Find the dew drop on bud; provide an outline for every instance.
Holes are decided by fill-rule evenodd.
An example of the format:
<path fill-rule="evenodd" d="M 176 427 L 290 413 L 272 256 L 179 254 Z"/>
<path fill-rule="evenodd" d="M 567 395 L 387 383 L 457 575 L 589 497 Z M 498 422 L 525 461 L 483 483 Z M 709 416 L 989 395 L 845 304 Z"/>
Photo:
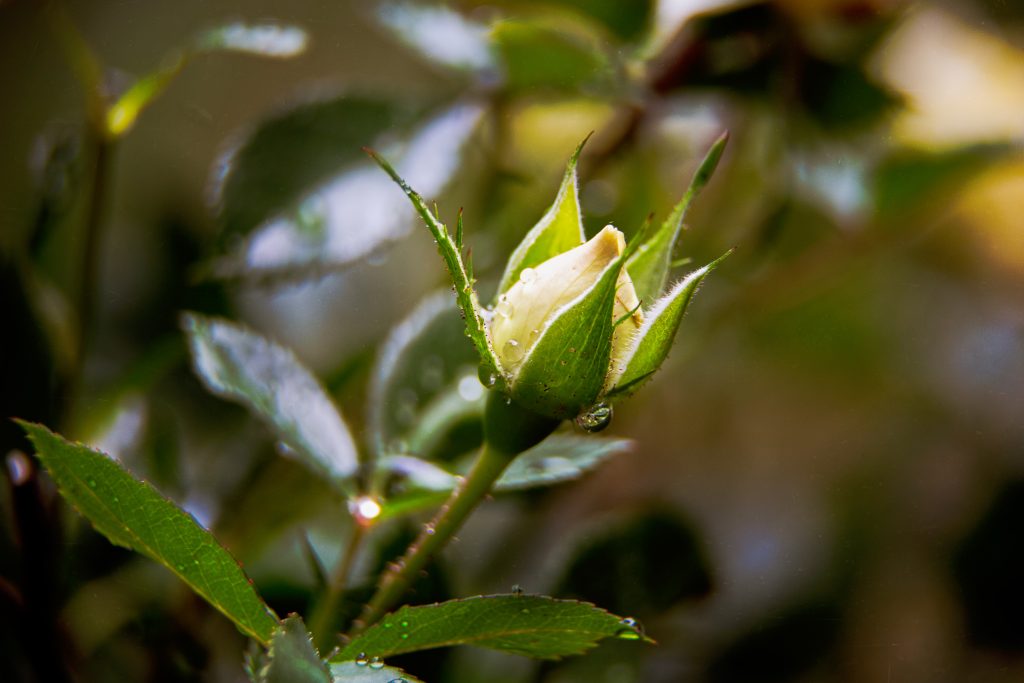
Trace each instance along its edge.
<path fill-rule="evenodd" d="M 514 313 L 514 307 L 508 299 L 506 295 L 501 296 L 495 310 L 496 314 L 505 318 L 510 318 Z"/>
<path fill-rule="evenodd" d="M 509 339 L 505 344 L 502 351 L 503 358 L 510 363 L 515 363 L 522 359 L 524 352 L 524 347 L 517 339 Z"/>
<path fill-rule="evenodd" d="M 613 412 L 611 405 L 602 402 L 594 405 L 576 417 L 575 422 L 578 427 L 588 432 L 598 432 L 603 430 L 610 424 Z"/>
<path fill-rule="evenodd" d="M 520 274 L 520 281 L 525 285 L 532 283 L 536 278 L 536 271 L 532 268 L 527 267 L 522 270 Z"/>
<path fill-rule="evenodd" d="M 481 365 L 478 370 L 478 377 L 481 384 L 488 388 L 494 387 L 497 381 L 497 377 L 495 373 L 488 371 L 485 367 Z"/>

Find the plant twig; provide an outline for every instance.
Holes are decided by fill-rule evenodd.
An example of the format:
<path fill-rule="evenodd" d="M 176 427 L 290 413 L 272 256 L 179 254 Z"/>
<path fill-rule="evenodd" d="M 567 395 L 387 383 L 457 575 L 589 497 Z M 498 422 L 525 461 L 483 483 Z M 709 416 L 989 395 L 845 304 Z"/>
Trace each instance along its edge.
<path fill-rule="evenodd" d="M 318 648 L 322 650 L 330 649 L 330 639 L 336 626 L 337 613 L 347 587 L 355 559 L 359 553 L 368 528 L 362 524 L 356 523 L 346 546 L 328 585 L 326 593 L 318 603 L 310 618 L 309 627 Z"/>

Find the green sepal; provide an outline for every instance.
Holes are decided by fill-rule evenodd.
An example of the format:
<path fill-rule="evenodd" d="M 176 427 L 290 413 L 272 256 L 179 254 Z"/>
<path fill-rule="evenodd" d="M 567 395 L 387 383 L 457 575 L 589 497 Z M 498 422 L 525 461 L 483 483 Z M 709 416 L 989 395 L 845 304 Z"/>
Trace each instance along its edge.
<path fill-rule="evenodd" d="M 461 227 L 458 232 L 460 244 L 456 244 L 444 223 L 427 206 L 422 197 L 405 182 L 389 163 L 372 150 L 366 149 L 367 153 L 403 190 L 435 239 L 439 252 L 444 260 L 454 287 L 457 303 L 464 316 L 466 324 L 466 334 L 475 346 L 481 361 L 480 373 L 482 377 L 494 377 L 496 383 L 502 381 L 503 376 L 500 363 L 492 348 L 486 332 L 483 311 L 473 284 L 473 280 L 463 259 L 461 247 Z"/>
<path fill-rule="evenodd" d="M 572 418 L 596 401 L 605 383 L 610 360 L 614 327 L 613 314 L 618 276 L 628 255 L 629 250 L 610 263 L 591 287 L 565 305 L 554 315 L 524 359 L 512 383 L 512 397 L 526 408 L 547 416 L 561 419 Z"/>
<path fill-rule="evenodd" d="M 590 135 L 579 144 L 569 161 L 560 188 L 552 205 L 545 214 L 527 234 L 510 256 L 498 290 L 499 296 L 513 286 L 525 268 L 534 267 L 553 257 L 570 250 L 584 243 L 585 239 L 579 202 L 577 167 L 580 154 Z"/>
<path fill-rule="evenodd" d="M 618 397 L 633 393 L 659 368 L 667 356 L 681 321 L 697 289 L 705 277 L 726 258 L 731 254 L 732 250 L 707 265 L 693 272 L 670 289 L 668 293 L 656 302 L 651 308 L 619 364 L 623 369 L 618 378 L 613 379 L 614 385 L 608 393 L 608 397 Z"/>
<path fill-rule="evenodd" d="M 643 302 L 652 302 L 660 295 L 664 288 L 672 260 L 672 254 L 682 229 L 685 216 L 692 202 L 711 178 L 719 162 L 728 140 L 728 131 L 719 137 L 711 147 L 695 173 L 688 188 L 680 201 L 676 204 L 671 213 L 658 230 L 642 243 L 626 266 L 634 285 L 638 298 Z"/>

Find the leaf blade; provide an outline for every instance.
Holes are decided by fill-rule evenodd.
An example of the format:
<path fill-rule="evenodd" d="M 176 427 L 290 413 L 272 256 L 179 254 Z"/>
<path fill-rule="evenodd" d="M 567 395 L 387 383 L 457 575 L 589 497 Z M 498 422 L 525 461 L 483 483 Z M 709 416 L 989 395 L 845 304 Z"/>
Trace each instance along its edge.
<path fill-rule="evenodd" d="M 238 629 L 266 646 L 278 624 L 277 618 L 261 599 L 237 562 L 217 541 L 190 516 L 148 484 L 136 478 L 112 459 L 83 445 L 70 443 L 41 425 L 20 422 L 35 447 L 38 456 L 59 487 L 63 496 L 105 536 L 113 543 L 139 552 L 168 568 L 215 608 L 234 622 Z"/>
<path fill-rule="evenodd" d="M 243 404 L 274 430 L 278 437 L 312 469 L 326 477 L 342 491 L 347 491 L 358 464 L 356 445 L 339 411 L 316 379 L 289 350 L 239 325 L 194 314 L 185 314 L 182 324 L 188 336 L 196 373 L 211 393 Z"/>
<path fill-rule="evenodd" d="M 457 645 L 472 645 L 542 659 L 555 659 L 584 652 L 602 639 L 613 636 L 637 641 L 644 638 L 636 627 L 619 617 L 588 603 L 541 596 L 513 595 L 495 595 L 469 598 L 430 605 L 400 608 L 348 643 L 332 662 L 350 660 L 362 654 L 386 658 L 397 654 Z"/>
<path fill-rule="evenodd" d="M 709 273 L 731 254 L 732 250 L 707 265 L 691 273 L 677 284 L 654 305 L 627 349 L 624 360 L 616 364 L 620 374 L 612 383 L 612 388 L 607 395 L 611 397 L 627 395 L 633 392 L 659 368 L 667 356 L 681 321 L 700 284 Z"/>
<path fill-rule="evenodd" d="M 333 683 L 332 677 L 325 662 L 321 659 L 301 618 L 296 615 L 291 615 L 283 621 L 272 637 L 265 666 L 261 668 L 258 678 L 259 683 Z"/>
<path fill-rule="evenodd" d="M 559 254 L 567 251 L 586 242 L 579 199 L 577 165 L 583 148 L 590 136 L 588 135 L 578 146 L 570 158 L 558 192 L 554 201 L 549 209 L 527 234 L 513 252 L 509 259 L 498 289 L 499 294 L 506 292 L 518 279 L 524 269 L 535 266 Z"/>
<path fill-rule="evenodd" d="M 659 297 L 665 285 L 672 259 L 672 255 L 682 230 L 685 217 L 691 204 L 710 180 L 721 158 L 730 135 L 726 131 L 712 145 L 692 177 L 690 184 L 683 196 L 657 231 L 639 247 L 627 263 L 626 268 L 633 282 L 639 299 L 647 304 Z"/>

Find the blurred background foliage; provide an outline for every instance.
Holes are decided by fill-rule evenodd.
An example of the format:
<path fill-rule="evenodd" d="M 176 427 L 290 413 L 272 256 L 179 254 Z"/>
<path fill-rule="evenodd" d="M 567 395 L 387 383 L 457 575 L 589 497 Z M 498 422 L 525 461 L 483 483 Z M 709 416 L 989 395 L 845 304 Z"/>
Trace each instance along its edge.
<path fill-rule="evenodd" d="M 441 263 L 398 190 L 359 151 L 372 144 L 452 220 L 460 205 L 483 291 L 492 292 L 504 257 L 549 204 L 569 153 L 592 130 L 581 164 L 581 197 L 589 235 L 610 221 L 630 235 L 649 213 L 664 218 L 711 141 L 725 128 L 733 137 L 718 173 L 689 216 L 681 254 L 699 264 L 738 246 L 697 298 L 665 372 L 616 413 L 612 430 L 638 443 L 574 484 L 499 497 L 481 510 L 418 588 L 416 601 L 522 588 L 587 599 L 642 620 L 658 647 L 616 642 L 564 663 L 542 664 L 468 650 L 433 652 L 394 662 L 430 681 L 1017 681 L 1024 677 L 1024 86 L 1024 4 L 995 0 L 593 0 L 410 2 L 68 1 L 66 12 L 105 67 L 108 92 L 119 93 L 202 29 L 232 20 L 277 21 L 305 28 L 310 46 L 294 60 L 262 60 L 224 53 L 195 59 L 114 146 L 95 281 L 97 303 L 80 375 L 71 370 L 90 166 L 84 97 L 38 2 L 0 1 L 0 294 L 3 304 L 2 415 L 38 420 L 106 450 L 188 509 L 227 543 L 277 611 L 305 610 L 351 531 L 343 503 L 298 463 L 278 456 L 268 432 L 242 409 L 207 395 L 190 371 L 177 316 L 185 309 L 235 318 L 290 346 L 321 376 L 366 446 L 423 397 L 394 395 L 391 416 L 369 415 L 364 398 L 376 349 L 389 329 L 445 281 Z M 9 486 L 0 491 L 0 679 L 65 680 L 241 680 L 242 637 L 159 567 L 110 545 L 61 504 L 27 459 L 7 456 Z M 360 563 L 346 610 L 357 610 L 373 572 L 411 540 L 411 521 L 384 525 Z M 478 417 L 473 411 L 433 449 L 458 455 L 479 440 Z M 12 424 L 0 425 L 3 453 L 28 449 Z M 424 392 L 434 384 L 430 362 L 420 368 Z"/>

